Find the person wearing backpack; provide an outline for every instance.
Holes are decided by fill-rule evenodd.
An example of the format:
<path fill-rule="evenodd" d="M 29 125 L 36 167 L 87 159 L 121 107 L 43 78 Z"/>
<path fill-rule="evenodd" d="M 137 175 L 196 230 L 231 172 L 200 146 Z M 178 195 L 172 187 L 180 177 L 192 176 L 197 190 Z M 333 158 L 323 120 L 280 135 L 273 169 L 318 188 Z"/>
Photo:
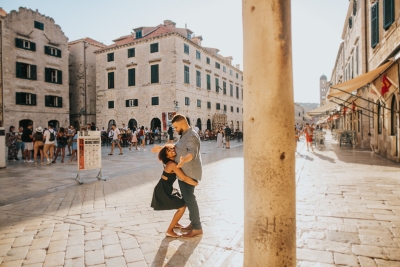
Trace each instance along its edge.
<path fill-rule="evenodd" d="M 53 153 L 54 155 L 55 141 L 55 133 L 53 124 L 50 123 L 48 126 L 48 130 L 45 131 L 43 135 L 44 145 L 44 149 L 43 151 L 45 156 L 47 160 L 47 165 L 49 165 L 52 163 Z"/>
<path fill-rule="evenodd" d="M 61 153 L 61 158 L 62 156 L 61 163 L 65 162 L 64 161 L 65 153 L 65 148 L 68 142 L 68 140 L 65 129 L 62 126 L 56 136 L 57 144 L 57 148 L 54 159 L 52 162 L 52 163 L 56 163 L 56 160 L 59 154 Z"/>

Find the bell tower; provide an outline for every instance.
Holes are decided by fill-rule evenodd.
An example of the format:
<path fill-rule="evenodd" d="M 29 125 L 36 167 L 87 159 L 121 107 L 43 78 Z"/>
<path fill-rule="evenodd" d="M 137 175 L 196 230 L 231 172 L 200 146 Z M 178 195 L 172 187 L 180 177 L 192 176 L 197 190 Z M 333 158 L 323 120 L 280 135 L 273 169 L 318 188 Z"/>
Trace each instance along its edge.
<path fill-rule="evenodd" d="M 327 82 L 327 77 L 324 75 L 323 74 L 320 78 L 320 106 L 324 105 L 326 102 L 326 95 L 329 88 L 328 81 Z"/>

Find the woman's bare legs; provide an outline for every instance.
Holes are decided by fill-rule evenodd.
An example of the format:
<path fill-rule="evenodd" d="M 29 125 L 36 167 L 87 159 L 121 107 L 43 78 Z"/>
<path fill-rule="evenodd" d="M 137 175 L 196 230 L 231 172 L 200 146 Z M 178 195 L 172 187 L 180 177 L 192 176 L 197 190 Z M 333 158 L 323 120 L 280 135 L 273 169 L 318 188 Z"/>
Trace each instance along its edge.
<path fill-rule="evenodd" d="M 36 165 L 37 163 L 37 157 L 38 149 L 40 148 L 36 147 L 34 149 L 34 159 Z"/>
<path fill-rule="evenodd" d="M 174 227 L 178 224 L 179 221 L 182 217 L 186 209 L 186 205 L 184 205 L 184 206 L 178 209 L 174 215 L 172 220 L 168 228 L 167 232 L 169 235 L 176 236 L 181 236 L 173 231 Z"/>

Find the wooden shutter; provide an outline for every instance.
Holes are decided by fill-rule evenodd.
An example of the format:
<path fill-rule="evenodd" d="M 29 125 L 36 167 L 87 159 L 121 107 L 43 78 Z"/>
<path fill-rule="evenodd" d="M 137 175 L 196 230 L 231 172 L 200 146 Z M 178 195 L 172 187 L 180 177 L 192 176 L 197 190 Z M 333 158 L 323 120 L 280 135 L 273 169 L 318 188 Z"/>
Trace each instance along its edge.
<path fill-rule="evenodd" d="M 37 80 L 37 66 L 35 65 L 30 65 L 30 79 L 33 80 Z"/>
<path fill-rule="evenodd" d="M 376 46 L 379 42 L 379 13 L 378 6 L 379 2 L 376 2 L 371 8 L 371 47 L 373 48 L 377 47 Z"/>
<path fill-rule="evenodd" d="M 108 75 L 108 89 L 110 89 L 114 88 L 114 72 L 109 72 Z"/>
<path fill-rule="evenodd" d="M 44 46 L 44 53 L 48 55 L 50 55 L 50 47 L 48 46 Z"/>
<path fill-rule="evenodd" d="M 31 105 L 36 106 L 36 94 L 31 94 Z"/>
<path fill-rule="evenodd" d="M 128 69 L 128 86 L 135 86 L 135 69 Z"/>
<path fill-rule="evenodd" d="M 350 30 L 352 28 L 352 24 L 353 20 L 352 22 L 352 17 L 349 17 L 349 24 L 348 22 L 349 26 Z"/>
<path fill-rule="evenodd" d="M 62 51 L 59 49 L 57 49 L 57 57 L 61 58 L 62 56 Z"/>
<path fill-rule="evenodd" d="M 218 78 L 215 78 L 216 88 L 216 92 L 219 92 L 219 82 Z"/>
<path fill-rule="evenodd" d="M 58 107 L 62 108 L 63 104 L 62 106 L 62 97 L 58 97 Z"/>
<path fill-rule="evenodd" d="M 383 26 L 386 31 L 393 23 L 394 21 L 394 0 L 384 0 L 383 3 Z"/>
<path fill-rule="evenodd" d="M 50 96 L 45 95 L 45 106 L 48 107 L 50 106 Z"/>
<path fill-rule="evenodd" d="M 126 107 L 130 107 L 129 102 L 130 102 L 129 98 L 127 101 L 126 99 Z"/>
<path fill-rule="evenodd" d="M 30 49 L 28 50 L 35 51 L 36 51 L 36 44 L 34 42 L 30 42 Z"/>
<path fill-rule="evenodd" d="M 159 65 L 151 65 L 151 83 L 158 83 L 159 81 Z"/>
<path fill-rule="evenodd" d="M 57 71 L 57 82 L 58 84 L 62 84 L 62 71 L 58 70 Z"/>
<path fill-rule="evenodd" d="M 21 104 L 22 93 L 18 92 L 16 92 L 16 103 L 17 105 L 21 105 L 22 103 Z"/>
<path fill-rule="evenodd" d="M 138 106 L 138 99 L 134 99 L 134 106 Z"/>
<path fill-rule="evenodd" d="M 48 68 L 45 68 L 45 82 L 51 82 L 51 75 L 50 71 L 52 71 Z"/>
<path fill-rule="evenodd" d="M 23 48 L 23 41 L 21 39 L 17 38 L 15 38 L 15 44 L 17 48 Z"/>
<path fill-rule="evenodd" d="M 18 78 L 22 78 L 21 65 L 21 63 L 17 62 L 16 63 L 16 77 Z"/>

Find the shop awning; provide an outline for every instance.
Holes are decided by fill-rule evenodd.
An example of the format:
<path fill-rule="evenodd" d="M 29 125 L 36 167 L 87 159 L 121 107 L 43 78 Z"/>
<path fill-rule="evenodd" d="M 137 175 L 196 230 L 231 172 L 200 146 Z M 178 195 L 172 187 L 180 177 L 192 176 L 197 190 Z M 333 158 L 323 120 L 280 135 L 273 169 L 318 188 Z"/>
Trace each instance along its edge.
<path fill-rule="evenodd" d="M 307 112 L 308 115 L 310 116 L 314 116 L 324 114 L 326 114 L 327 111 L 334 109 L 337 105 L 337 104 L 332 102 L 328 102 L 328 103 L 324 105 L 313 110 Z"/>
<path fill-rule="evenodd" d="M 330 99 L 334 96 L 336 97 L 340 97 L 344 95 L 348 95 L 350 94 L 354 91 L 360 88 L 373 81 L 377 78 L 384 72 L 395 62 L 394 60 L 390 60 L 390 61 L 375 69 L 369 72 L 359 76 L 353 79 L 340 84 L 335 85 L 331 87 L 327 95 L 328 99 Z"/>

